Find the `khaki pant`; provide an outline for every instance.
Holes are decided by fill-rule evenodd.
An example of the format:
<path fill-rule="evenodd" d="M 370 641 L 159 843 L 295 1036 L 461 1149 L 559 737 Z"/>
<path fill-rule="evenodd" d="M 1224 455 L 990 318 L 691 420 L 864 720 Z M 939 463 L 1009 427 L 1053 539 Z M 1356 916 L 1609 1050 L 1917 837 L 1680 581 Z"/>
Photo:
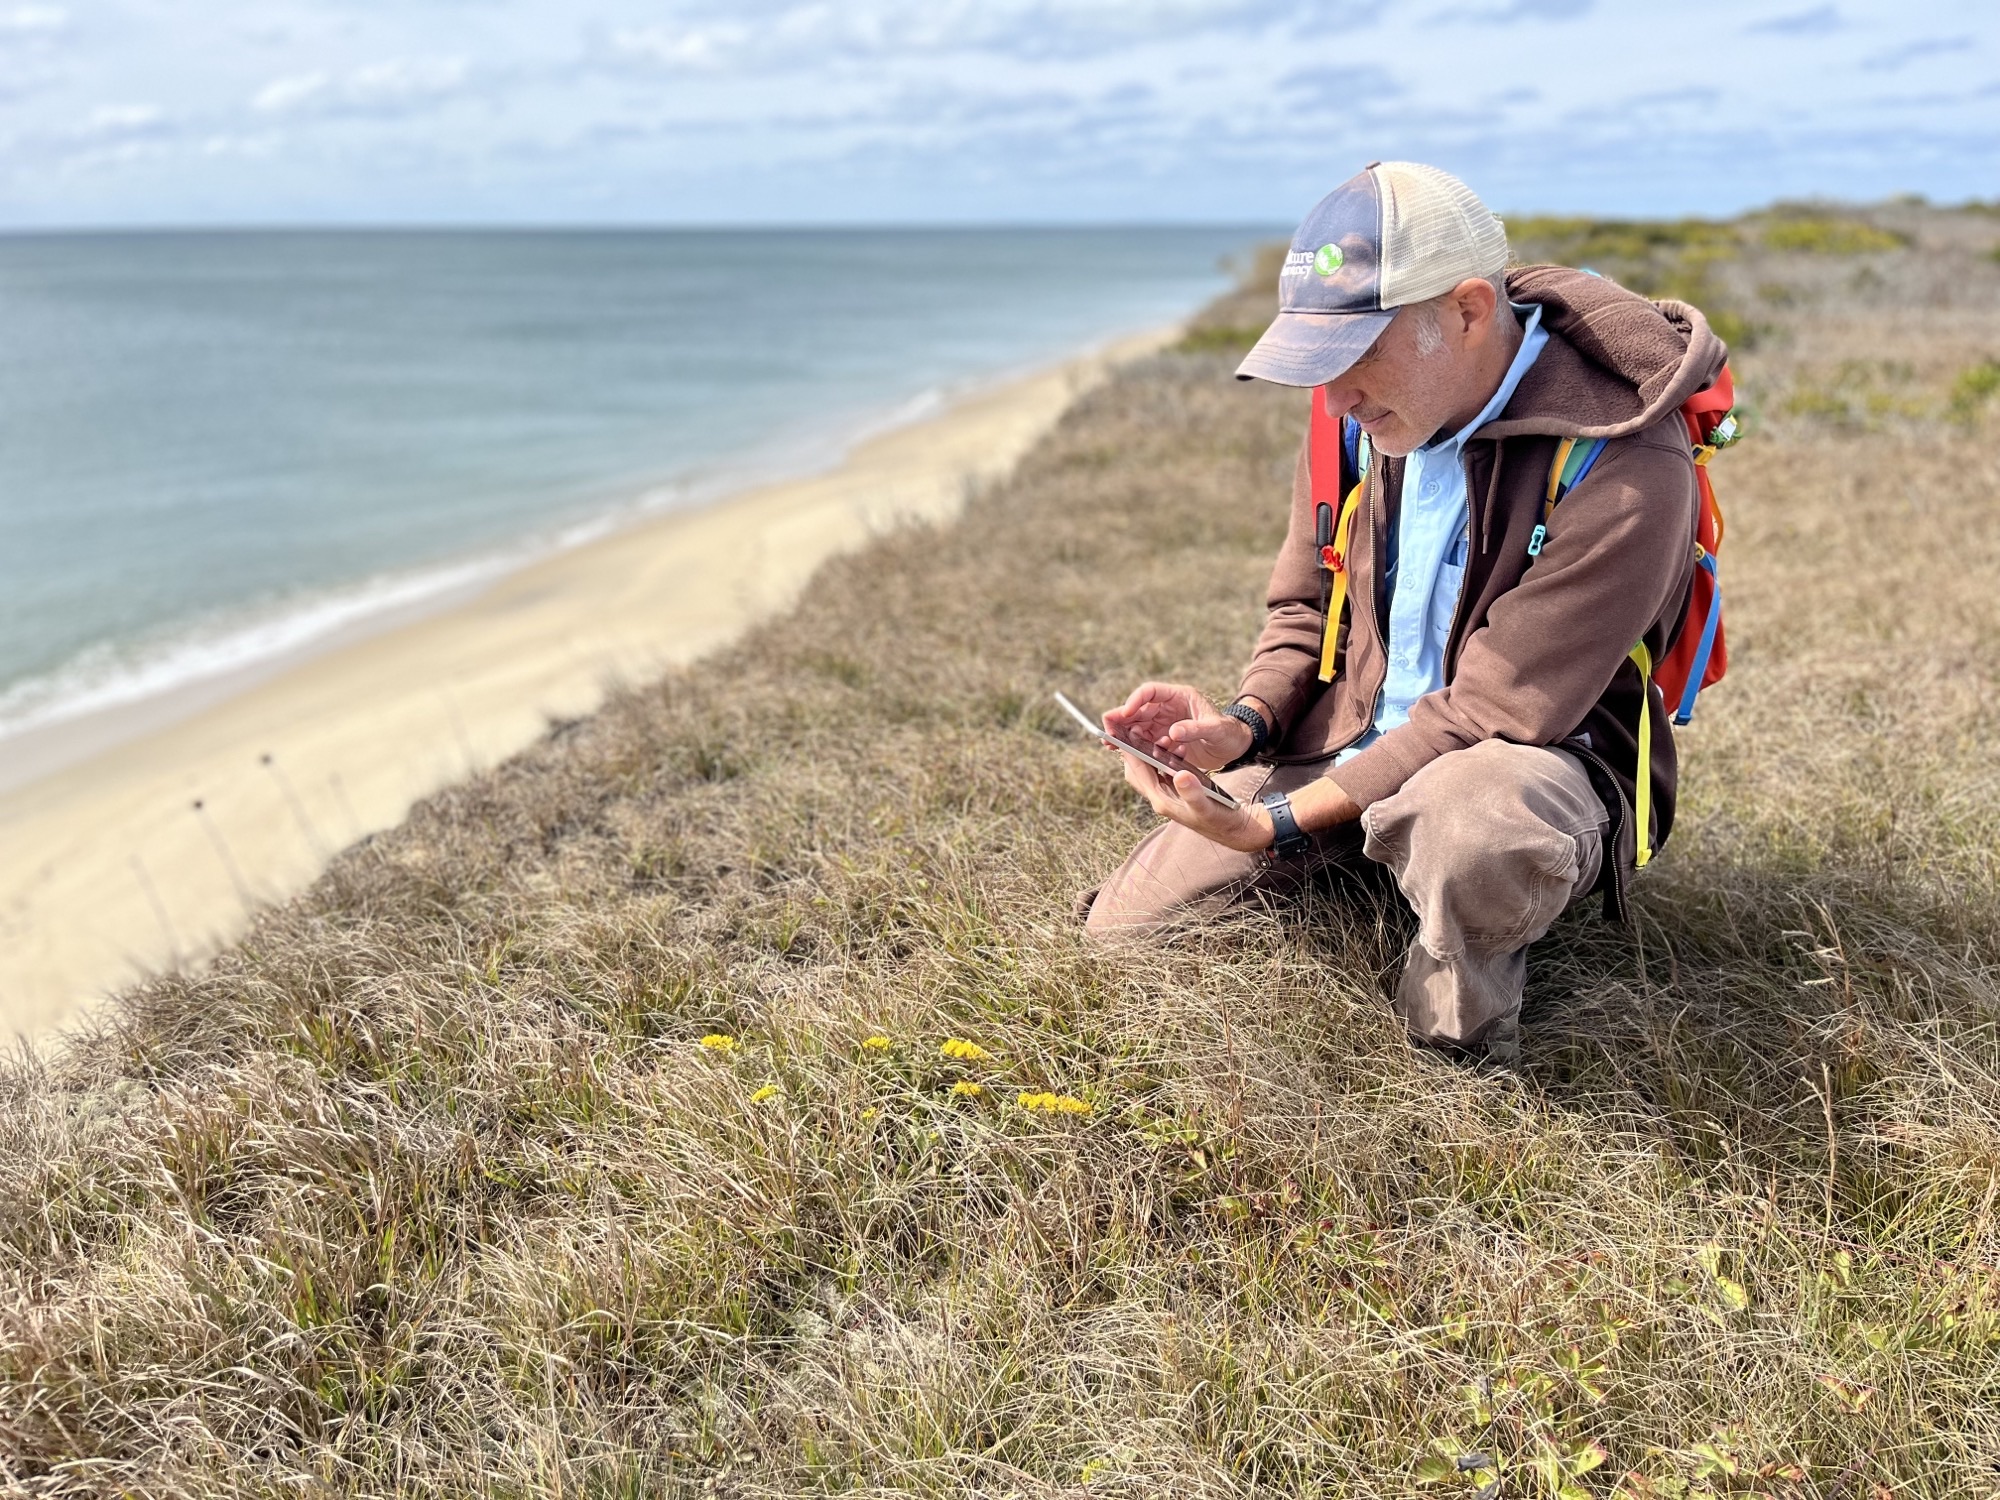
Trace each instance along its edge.
<path fill-rule="evenodd" d="M 1369 861 L 1388 869 L 1418 922 L 1393 1004 L 1416 1038 L 1509 1056 L 1515 1049 L 1528 946 L 1597 881 L 1608 817 L 1580 762 L 1563 751 L 1489 741 L 1439 757 L 1397 792 L 1368 809 L 1359 824 L 1327 831 L 1305 857 L 1284 864 L 1230 850 L 1171 822 L 1153 831 L 1097 890 L 1084 897 L 1087 930 L 1095 936 L 1147 935 L 1242 904 L 1291 892 L 1313 878 L 1365 875 Z M 1295 790 L 1325 773 L 1325 762 L 1307 766 L 1247 767 L 1217 777 L 1239 799 Z"/>

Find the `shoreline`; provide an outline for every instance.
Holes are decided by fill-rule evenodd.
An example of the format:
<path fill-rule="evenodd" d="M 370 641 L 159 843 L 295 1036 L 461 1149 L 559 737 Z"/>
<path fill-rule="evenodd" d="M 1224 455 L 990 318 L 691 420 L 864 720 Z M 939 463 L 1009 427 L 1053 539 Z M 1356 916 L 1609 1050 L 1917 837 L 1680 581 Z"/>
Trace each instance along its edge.
<path fill-rule="evenodd" d="M 946 521 L 959 512 L 968 485 L 1001 477 L 1108 368 L 1169 343 L 1178 325 L 1102 344 L 1035 372 L 973 387 L 917 421 L 865 427 L 831 468 L 722 495 L 699 507 L 646 517 L 418 606 L 386 612 L 279 655 L 138 703 L 46 727 L 39 751 L 48 768 L 0 787 L 0 1032 L 38 1039 L 79 1016 L 101 996 L 154 971 L 201 962 L 242 932 L 255 910 L 302 891 L 340 847 L 400 820 L 416 800 L 525 748 L 553 721 L 591 713 L 615 684 L 645 681 L 714 649 L 790 602 L 821 563 L 903 523 Z"/>
<path fill-rule="evenodd" d="M 735 500 L 746 494 L 832 472 L 869 441 L 940 418 L 965 402 L 1150 335 L 1130 330 L 1097 340 L 1058 358 L 1024 362 L 921 392 L 913 398 L 847 413 L 845 424 L 823 424 L 738 456 L 729 463 L 630 487 L 636 495 L 565 523 L 461 555 L 436 559 L 405 571 L 381 572 L 304 596 L 294 606 L 241 616 L 241 623 L 213 633 L 199 628 L 164 636 L 168 650 L 193 655 L 230 645 L 243 635 L 297 633 L 297 639 L 133 692 L 109 683 L 101 703 L 8 727 L 0 720 L 0 798 L 140 736 L 156 732 L 314 658 L 463 605 L 511 576 L 572 551 Z M 333 616 L 330 624 L 294 633 L 291 626 L 318 613 Z"/>

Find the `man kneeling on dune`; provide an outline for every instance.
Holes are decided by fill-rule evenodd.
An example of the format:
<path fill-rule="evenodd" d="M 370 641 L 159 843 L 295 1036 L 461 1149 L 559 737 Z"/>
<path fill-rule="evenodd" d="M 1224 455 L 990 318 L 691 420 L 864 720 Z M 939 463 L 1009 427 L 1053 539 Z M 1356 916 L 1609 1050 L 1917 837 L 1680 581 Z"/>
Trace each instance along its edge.
<path fill-rule="evenodd" d="M 1268 619 L 1234 702 L 1220 711 L 1190 686 L 1149 681 L 1105 717 L 1108 730 L 1176 752 L 1239 798 L 1234 811 L 1206 796 L 1188 772 L 1168 778 L 1126 756 L 1126 777 L 1165 820 L 1086 901 L 1092 934 L 1144 933 L 1377 864 L 1390 871 L 1418 921 L 1393 1004 L 1416 1039 L 1506 1060 L 1516 1057 L 1526 950 L 1570 903 L 1601 888 L 1607 913 L 1620 918 L 1638 851 L 1664 841 L 1672 823 L 1677 768 L 1666 714 L 1632 658 L 1637 642 L 1661 660 L 1686 608 L 1694 567 L 1699 490 L 1679 406 L 1716 379 L 1726 351 L 1694 308 L 1646 300 L 1588 273 L 1546 266 L 1509 270 L 1505 228 L 1462 183 L 1432 166 L 1377 162 L 1320 201 L 1298 231 L 1279 279 L 1280 313 L 1237 375 L 1310 388 L 1334 424 L 1351 417 L 1365 438 L 1345 446 L 1359 489 L 1344 535 L 1333 537 L 1311 476 L 1314 443 L 1301 448 L 1287 534 L 1268 587 Z M 1563 438 L 1608 440 L 1551 509 L 1551 470 Z M 1650 798 L 1637 798 L 1640 713 L 1650 714 Z M 1635 831 L 1634 806 L 1650 802 L 1649 828 Z"/>

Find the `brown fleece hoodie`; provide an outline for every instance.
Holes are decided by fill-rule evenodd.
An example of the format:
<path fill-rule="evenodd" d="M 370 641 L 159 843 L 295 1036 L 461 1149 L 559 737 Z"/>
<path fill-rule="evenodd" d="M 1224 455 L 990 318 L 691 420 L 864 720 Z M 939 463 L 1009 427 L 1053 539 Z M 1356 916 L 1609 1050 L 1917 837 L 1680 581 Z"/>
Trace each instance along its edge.
<path fill-rule="evenodd" d="M 1363 808 L 1394 793 L 1430 760 L 1488 738 L 1564 748 L 1582 757 L 1611 814 L 1613 859 L 1605 861 L 1606 912 L 1620 916 L 1636 846 L 1630 812 L 1636 776 L 1640 679 L 1627 654 L 1640 639 L 1661 660 L 1679 628 L 1692 580 L 1698 492 L 1680 404 L 1715 380 L 1726 352 L 1698 310 L 1678 302 L 1653 303 L 1600 278 L 1560 267 L 1526 267 L 1508 273 L 1510 299 L 1540 304 L 1549 340 L 1500 415 L 1470 437 L 1464 449 L 1469 515 L 1467 567 L 1445 654 L 1445 688 L 1416 702 L 1407 721 L 1329 774 Z M 1319 684 L 1320 578 L 1306 450 L 1302 447 L 1294 481 L 1290 529 L 1271 576 L 1268 621 L 1238 690 L 1268 702 L 1278 715 L 1278 760 L 1326 760 L 1367 733 L 1385 677 L 1387 600 L 1379 566 L 1399 507 L 1404 462 L 1380 458 L 1372 467 L 1350 546 L 1350 606 L 1335 682 Z M 1538 557 L 1527 556 L 1559 437 L 1610 439 L 1592 471 L 1558 504 Z M 1676 763 L 1668 716 L 1656 690 L 1651 696 L 1654 844 L 1664 843 L 1674 819 Z"/>

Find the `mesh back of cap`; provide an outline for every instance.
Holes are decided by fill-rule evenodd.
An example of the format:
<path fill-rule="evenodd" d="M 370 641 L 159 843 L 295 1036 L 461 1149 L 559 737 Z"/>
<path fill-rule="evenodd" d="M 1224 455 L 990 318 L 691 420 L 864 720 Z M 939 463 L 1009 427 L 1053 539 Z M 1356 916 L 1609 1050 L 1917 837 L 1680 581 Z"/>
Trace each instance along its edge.
<path fill-rule="evenodd" d="M 1508 253 L 1504 226 L 1465 184 L 1438 168 L 1418 163 L 1388 162 L 1374 168 L 1383 201 L 1383 250 L 1381 264 L 1381 300 L 1384 307 L 1400 306 L 1438 296 L 1467 279 L 1496 275 L 1505 269 Z"/>

